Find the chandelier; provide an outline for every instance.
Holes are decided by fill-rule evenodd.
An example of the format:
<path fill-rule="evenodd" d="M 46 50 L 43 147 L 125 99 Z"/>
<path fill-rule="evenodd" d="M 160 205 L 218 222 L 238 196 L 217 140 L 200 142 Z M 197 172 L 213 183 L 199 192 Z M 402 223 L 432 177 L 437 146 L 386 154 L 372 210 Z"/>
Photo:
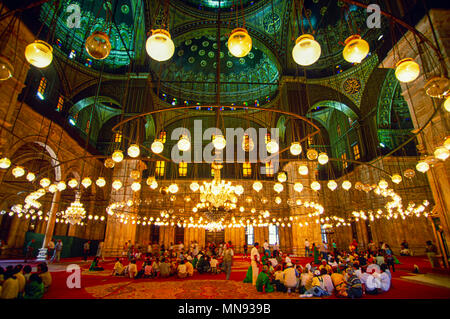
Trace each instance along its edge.
<path fill-rule="evenodd" d="M 64 218 L 69 221 L 70 224 L 74 225 L 80 223 L 85 217 L 86 219 L 86 212 L 84 208 L 82 203 L 80 201 L 80 196 L 81 195 L 77 194 L 74 203 L 73 201 L 69 207 L 68 207 L 64 213 Z"/>

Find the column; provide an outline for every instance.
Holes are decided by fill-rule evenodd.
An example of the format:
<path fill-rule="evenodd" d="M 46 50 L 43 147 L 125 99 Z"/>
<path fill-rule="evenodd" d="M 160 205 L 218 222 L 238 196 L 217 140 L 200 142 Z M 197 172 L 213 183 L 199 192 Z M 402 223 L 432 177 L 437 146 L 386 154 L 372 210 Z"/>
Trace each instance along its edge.
<path fill-rule="evenodd" d="M 58 210 L 61 193 L 58 191 L 54 193 L 50 210 L 50 215 L 48 220 L 43 243 L 42 247 L 39 251 L 37 258 L 37 261 L 46 261 L 47 251 L 47 247 L 48 243 L 52 238 L 55 226 L 56 216 L 57 210 Z"/>

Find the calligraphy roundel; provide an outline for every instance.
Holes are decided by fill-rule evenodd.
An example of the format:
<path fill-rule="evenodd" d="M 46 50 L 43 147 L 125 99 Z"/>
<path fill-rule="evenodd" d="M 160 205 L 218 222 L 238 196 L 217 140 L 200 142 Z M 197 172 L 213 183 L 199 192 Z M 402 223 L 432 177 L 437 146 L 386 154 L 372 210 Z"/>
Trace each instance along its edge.
<path fill-rule="evenodd" d="M 351 94 L 355 94 L 359 92 L 361 88 L 361 83 L 359 79 L 355 78 L 347 78 L 343 83 L 343 89 L 346 93 Z"/>

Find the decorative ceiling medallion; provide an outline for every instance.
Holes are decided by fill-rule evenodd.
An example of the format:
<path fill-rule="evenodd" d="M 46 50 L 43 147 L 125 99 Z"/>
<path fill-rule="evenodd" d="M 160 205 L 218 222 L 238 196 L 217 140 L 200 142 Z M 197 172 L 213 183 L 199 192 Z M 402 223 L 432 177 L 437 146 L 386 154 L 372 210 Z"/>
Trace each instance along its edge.
<path fill-rule="evenodd" d="M 355 94 L 359 92 L 361 88 L 361 83 L 359 79 L 355 78 L 347 78 L 343 83 L 343 89 L 346 93 L 351 94 Z"/>

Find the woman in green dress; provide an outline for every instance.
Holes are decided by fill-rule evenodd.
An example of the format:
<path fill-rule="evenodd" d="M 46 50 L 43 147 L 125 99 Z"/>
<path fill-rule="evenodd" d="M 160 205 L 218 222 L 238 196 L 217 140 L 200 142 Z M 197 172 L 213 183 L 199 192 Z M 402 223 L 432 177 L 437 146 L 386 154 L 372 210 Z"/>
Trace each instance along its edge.
<path fill-rule="evenodd" d="M 312 246 L 314 257 L 314 264 L 319 264 L 320 260 L 319 262 L 319 250 L 317 246 L 316 246 L 314 242 Z"/>
<path fill-rule="evenodd" d="M 268 274 L 268 266 L 264 265 L 262 269 L 262 271 L 258 276 L 256 282 L 256 288 L 258 292 L 273 292 L 274 288 L 270 281 L 270 278 Z"/>

